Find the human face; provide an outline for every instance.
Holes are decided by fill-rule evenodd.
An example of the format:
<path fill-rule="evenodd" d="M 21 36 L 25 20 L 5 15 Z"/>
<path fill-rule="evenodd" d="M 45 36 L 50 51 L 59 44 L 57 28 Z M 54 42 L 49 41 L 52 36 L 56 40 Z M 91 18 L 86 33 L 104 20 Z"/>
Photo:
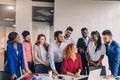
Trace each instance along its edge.
<path fill-rule="evenodd" d="M 26 42 L 30 42 L 31 38 L 31 36 L 29 35 L 24 38 Z"/>
<path fill-rule="evenodd" d="M 103 42 L 106 44 L 109 44 L 111 42 L 112 38 L 112 36 L 107 35 L 103 35 L 102 38 L 103 38 Z"/>
<path fill-rule="evenodd" d="M 43 36 L 41 36 L 39 40 L 40 44 L 44 44 L 46 41 L 45 37 Z"/>
<path fill-rule="evenodd" d="M 63 40 L 63 35 L 61 34 L 59 34 L 57 38 L 57 40 L 60 44 Z"/>
<path fill-rule="evenodd" d="M 72 31 L 68 30 L 66 30 L 65 33 L 65 37 L 70 37 L 72 33 Z"/>
<path fill-rule="evenodd" d="M 88 31 L 87 30 L 83 30 L 81 33 L 84 38 L 86 38 L 88 35 Z"/>
<path fill-rule="evenodd" d="M 73 52 L 76 53 L 77 53 L 77 48 L 75 44 L 73 47 Z"/>
<path fill-rule="evenodd" d="M 18 34 L 14 40 L 14 43 L 19 43 L 20 39 L 19 35 Z"/>
<path fill-rule="evenodd" d="M 98 40 L 98 39 L 97 35 L 91 35 L 92 40 L 95 42 L 99 41 Z"/>

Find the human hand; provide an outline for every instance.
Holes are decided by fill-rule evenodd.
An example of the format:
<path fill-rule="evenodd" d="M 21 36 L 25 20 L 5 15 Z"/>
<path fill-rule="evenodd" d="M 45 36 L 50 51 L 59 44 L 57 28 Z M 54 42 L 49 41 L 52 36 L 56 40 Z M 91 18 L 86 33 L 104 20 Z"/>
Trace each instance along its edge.
<path fill-rule="evenodd" d="M 53 75 L 56 75 L 54 76 L 58 75 L 58 72 L 56 70 L 53 70 Z"/>
<path fill-rule="evenodd" d="M 27 72 L 28 74 L 33 72 L 30 71 L 32 70 L 27 69 L 29 70 L 26 70 L 26 74 Z"/>
<path fill-rule="evenodd" d="M 12 74 L 12 78 L 11 76 L 12 80 L 13 80 L 18 77 L 15 75 L 17 74 Z"/>
<path fill-rule="evenodd" d="M 46 66 L 48 66 L 50 65 L 46 62 L 44 62 L 45 67 Z"/>
<path fill-rule="evenodd" d="M 26 72 L 25 70 L 22 70 L 22 73 L 23 75 L 27 73 Z"/>
<path fill-rule="evenodd" d="M 75 77 L 79 77 L 80 76 L 80 72 L 79 74 L 78 72 L 74 74 Z"/>
<path fill-rule="evenodd" d="M 80 53 L 84 53 L 85 52 L 84 49 L 80 48 Z"/>
<path fill-rule="evenodd" d="M 108 75 L 104 77 L 106 78 L 104 79 L 110 80 L 108 79 L 113 80 L 114 80 L 114 77 L 112 75 Z"/>

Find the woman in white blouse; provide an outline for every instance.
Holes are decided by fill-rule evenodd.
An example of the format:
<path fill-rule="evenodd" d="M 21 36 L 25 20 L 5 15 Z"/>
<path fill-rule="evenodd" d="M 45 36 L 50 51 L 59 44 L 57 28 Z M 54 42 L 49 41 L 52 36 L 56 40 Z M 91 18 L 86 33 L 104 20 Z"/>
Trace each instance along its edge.
<path fill-rule="evenodd" d="M 46 42 L 46 38 L 44 34 L 39 34 L 37 38 L 36 42 L 33 49 L 34 53 L 34 57 L 35 69 L 35 73 L 48 73 L 49 68 L 50 70 L 49 64 L 48 51 L 48 44 Z"/>
<path fill-rule="evenodd" d="M 102 44 L 101 36 L 100 35 L 98 31 L 93 31 L 92 33 L 91 31 L 91 36 L 92 40 L 89 44 L 87 49 L 88 55 L 88 66 L 102 66 L 102 61 L 104 57 L 104 55 L 106 52 L 106 48 L 104 44 Z"/>

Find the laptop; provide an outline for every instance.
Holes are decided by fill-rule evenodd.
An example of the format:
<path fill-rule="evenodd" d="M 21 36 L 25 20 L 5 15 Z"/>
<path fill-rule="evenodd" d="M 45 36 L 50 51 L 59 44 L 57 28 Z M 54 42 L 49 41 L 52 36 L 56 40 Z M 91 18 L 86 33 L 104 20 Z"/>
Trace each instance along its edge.
<path fill-rule="evenodd" d="M 89 76 L 81 79 L 77 79 L 80 80 L 100 80 L 100 77 L 101 69 L 98 69 L 90 71 Z"/>

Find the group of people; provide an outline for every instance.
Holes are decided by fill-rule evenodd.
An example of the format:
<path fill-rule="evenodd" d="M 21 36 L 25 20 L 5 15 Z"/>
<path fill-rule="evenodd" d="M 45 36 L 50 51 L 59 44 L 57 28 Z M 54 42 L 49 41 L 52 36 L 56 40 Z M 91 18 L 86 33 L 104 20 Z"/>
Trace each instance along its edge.
<path fill-rule="evenodd" d="M 76 45 L 74 41 L 71 37 L 72 31 L 73 33 L 73 28 L 71 27 L 67 27 L 66 31 L 65 29 L 65 34 L 63 37 L 63 32 L 58 30 L 54 32 L 54 42 L 49 44 L 46 41 L 46 36 L 43 34 L 39 34 L 35 43 L 33 46 L 33 48 L 30 39 L 30 35 L 29 31 L 23 31 L 22 34 L 24 40 L 21 44 L 20 41 L 20 39 L 18 34 L 17 32 L 13 32 L 9 33 L 8 38 L 7 44 L 6 53 L 7 58 L 4 66 L 4 70 L 9 73 L 12 74 L 12 79 L 17 78 L 21 76 L 21 71 L 22 73 L 22 74 L 33 73 L 48 73 L 49 70 L 53 70 L 52 71 L 54 75 L 63 74 L 74 76 L 80 76 L 80 74 L 86 75 L 87 73 L 88 75 L 88 67 L 91 66 L 103 66 L 102 63 L 102 61 L 104 57 L 104 55 L 107 55 L 108 56 L 109 68 L 110 69 L 113 76 L 120 76 L 120 46 L 116 41 L 112 40 L 112 34 L 110 30 L 104 30 L 102 33 L 103 43 L 100 35 L 98 31 L 92 31 L 91 33 L 91 37 L 88 36 L 88 32 L 87 28 L 82 28 L 81 31 L 82 37 L 78 39 L 77 43 Z"/>

